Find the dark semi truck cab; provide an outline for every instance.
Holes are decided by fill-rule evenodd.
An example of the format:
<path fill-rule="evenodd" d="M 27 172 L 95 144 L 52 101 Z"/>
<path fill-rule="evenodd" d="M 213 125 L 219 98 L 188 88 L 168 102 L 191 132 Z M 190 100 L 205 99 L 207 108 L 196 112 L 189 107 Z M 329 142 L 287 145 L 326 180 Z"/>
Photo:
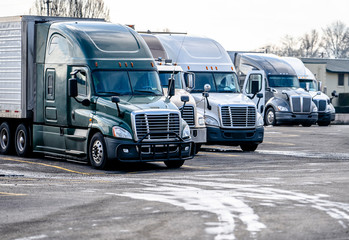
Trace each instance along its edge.
<path fill-rule="evenodd" d="M 19 156 L 27 156 L 31 151 L 58 156 L 63 156 L 89 161 L 93 167 L 103 169 L 110 160 L 117 160 L 126 162 L 163 161 L 169 167 L 180 167 L 184 161 L 193 157 L 191 153 L 192 143 L 189 126 L 181 117 L 180 111 L 163 94 L 155 64 L 149 49 L 143 39 L 134 31 L 127 27 L 98 20 L 40 17 L 34 15 L 0 19 L 2 27 L 8 27 L 8 36 L 18 35 L 16 45 L 7 56 L 8 64 L 18 64 L 17 75 L 13 77 L 4 75 L 1 79 L 8 77 L 1 94 L 11 95 L 11 81 L 18 81 L 17 90 L 20 100 L 14 97 L 12 109 L 0 100 L 0 152 L 7 155 L 13 147 Z"/>

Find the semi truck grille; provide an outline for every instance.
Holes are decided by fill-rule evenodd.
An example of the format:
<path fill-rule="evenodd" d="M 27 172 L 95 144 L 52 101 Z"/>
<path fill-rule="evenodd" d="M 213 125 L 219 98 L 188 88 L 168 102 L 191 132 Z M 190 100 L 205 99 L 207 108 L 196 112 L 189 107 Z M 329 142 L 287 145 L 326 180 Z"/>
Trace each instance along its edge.
<path fill-rule="evenodd" d="M 172 139 L 175 137 L 167 132 L 174 132 L 180 136 L 180 119 L 179 114 L 175 113 L 171 113 L 153 114 L 144 113 L 135 115 L 135 124 L 137 139 L 141 139 L 142 138 L 149 133 L 150 133 L 144 140 L 167 140 Z"/>
<path fill-rule="evenodd" d="M 194 110 L 193 106 L 185 106 L 183 110 L 183 112 L 181 107 L 180 110 L 182 113 L 182 118 L 186 121 L 189 126 L 193 126 L 195 125 Z"/>
<path fill-rule="evenodd" d="M 291 99 L 291 104 L 292 112 L 299 113 L 310 113 L 311 109 L 311 101 L 312 103 L 311 97 L 309 97 L 291 96 L 290 101 Z"/>
<path fill-rule="evenodd" d="M 327 105 L 327 101 L 325 100 L 317 100 L 315 99 L 313 100 L 317 107 L 319 112 L 324 112 L 326 109 Z"/>
<path fill-rule="evenodd" d="M 253 127 L 255 126 L 256 118 L 256 108 L 251 106 L 245 107 L 222 106 L 221 109 L 221 118 L 223 127 Z"/>

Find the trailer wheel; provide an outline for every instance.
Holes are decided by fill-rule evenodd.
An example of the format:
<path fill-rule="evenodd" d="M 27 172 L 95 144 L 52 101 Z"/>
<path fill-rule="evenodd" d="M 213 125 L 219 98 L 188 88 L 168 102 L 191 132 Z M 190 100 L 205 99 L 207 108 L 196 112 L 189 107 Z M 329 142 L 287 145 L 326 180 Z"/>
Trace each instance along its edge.
<path fill-rule="evenodd" d="M 245 152 L 245 151 L 249 152 L 253 151 L 252 152 L 256 150 L 258 146 L 258 144 L 252 143 L 245 143 L 247 144 L 242 144 L 240 145 L 241 149 Z"/>
<path fill-rule="evenodd" d="M 183 165 L 185 161 L 183 160 L 170 160 L 168 161 L 164 161 L 164 164 L 169 168 L 174 169 L 179 168 Z"/>
<path fill-rule="evenodd" d="M 271 107 L 269 108 L 268 108 L 265 114 L 265 124 L 268 125 L 274 125 L 272 126 L 276 125 L 276 123 L 275 110 Z"/>
<path fill-rule="evenodd" d="M 29 131 L 25 124 L 19 124 L 16 130 L 15 135 L 15 149 L 17 153 L 18 156 L 23 157 L 27 157 L 31 151 L 30 140 Z"/>
<path fill-rule="evenodd" d="M 12 147 L 12 140 L 10 128 L 8 123 L 7 122 L 3 122 L 0 126 L 0 153 L 3 154 L 9 154 Z"/>
<path fill-rule="evenodd" d="M 92 166 L 93 167 L 97 169 L 106 169 L 108 160 L 107 155 L 106 146 L 104 138 L 102 134 L 98 132 L 96 133 L 95 133 L 91 139 L 89 146 L 89 160 Z"/>

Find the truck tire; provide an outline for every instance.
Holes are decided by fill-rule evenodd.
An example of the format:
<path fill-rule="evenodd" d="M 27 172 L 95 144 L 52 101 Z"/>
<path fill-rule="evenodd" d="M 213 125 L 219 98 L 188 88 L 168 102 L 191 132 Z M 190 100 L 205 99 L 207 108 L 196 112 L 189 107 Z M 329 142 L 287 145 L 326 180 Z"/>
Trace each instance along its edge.
<path fill-rule="evenodd" d="M 265 125 L 270 125 L 275 126 L 276 124 L 275 110 L 271 107 L 267 109 L 265 115 Z"/>
<path fill-rule="evenodd" d="M 256 150 L 258 146 L 258 144 L 252 143 L 245 143 L 247 144 L 242 144 L 240 145 L 241 149 L 245 152 L 245 151 L 247 152 L 251 152 L 252 150 L 252 152 Z"/>
<path fill-rule="evenodd" d="M 199 143 L 195 144 L 195 154 L 198 154 L 199 150 L 200 152 L 201 146 L 203 144 L 197 144 Z"/>
<path fill-rule="evenodd" d="M 8 123 L 7 122 L 3 122 L 0 126 L 0 153 L 5 155 L 9 154 L 12 148 L 12 142 L 11 131 Z"/>
<path fill-rule="evenodd" d="M 30 136 L 28 128 L 23 124 L 19 124 L 16 130 L 15 135 L 15 149 L 19 157 L 27 157 L 30 153 L 31 151 Z"/>
<path fill-rule="evenodd" d="M 93 136 L 90 141 L 89 148 L 89 160 L 93 168 L 100 169 L 106 169 L 108 161 L 106 146 L 105 141 L 103 136 L 100 132 L 96 132 Z"/>
<path fill-rule="evenodd" d="M 309 127 L 313 124 L 311 123 L 303 123 L 302 126 L 305 127 Z"/>
<path fill-rule="evenodd" d="M 170 160 L 168 161 L 164 161 L 164 164 L 169 168 L 174 169 L 179 168 L 183 165 L 185 161 L 183 160 Z"/>
<path fill-rule="evenodd" d="M 318 122 L 318 125 L 321 126 L 329 126 L 330 125 L 330 121 L 321 121 L 323 122 Z"/>

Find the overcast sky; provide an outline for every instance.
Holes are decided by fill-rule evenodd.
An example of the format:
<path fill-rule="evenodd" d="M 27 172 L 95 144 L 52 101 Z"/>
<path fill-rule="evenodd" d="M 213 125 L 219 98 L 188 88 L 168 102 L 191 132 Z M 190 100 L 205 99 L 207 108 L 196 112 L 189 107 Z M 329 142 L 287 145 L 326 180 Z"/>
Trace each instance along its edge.
<path fill-rule="evenodd" d="M 214 39 L 221 43 L 226 50 L 254 50 L 266 44 L 276 44 L 287 34 L 295 37 L 299 37 L 313 29 L 319 30 L 338 20 L 349 26 L 349 0 L 172 0 L 104 0 L 110 10 L 111 21 L 116 23 L 129 24 L 134 24 L 138 31 L 148 30 L 161 31 L 166 28 L 172 31 L 186 32 L 192 35 L 206 36 Z M 0 0 L 0 16 L 8 16 L 28 14 L 34 0 Z"/>

